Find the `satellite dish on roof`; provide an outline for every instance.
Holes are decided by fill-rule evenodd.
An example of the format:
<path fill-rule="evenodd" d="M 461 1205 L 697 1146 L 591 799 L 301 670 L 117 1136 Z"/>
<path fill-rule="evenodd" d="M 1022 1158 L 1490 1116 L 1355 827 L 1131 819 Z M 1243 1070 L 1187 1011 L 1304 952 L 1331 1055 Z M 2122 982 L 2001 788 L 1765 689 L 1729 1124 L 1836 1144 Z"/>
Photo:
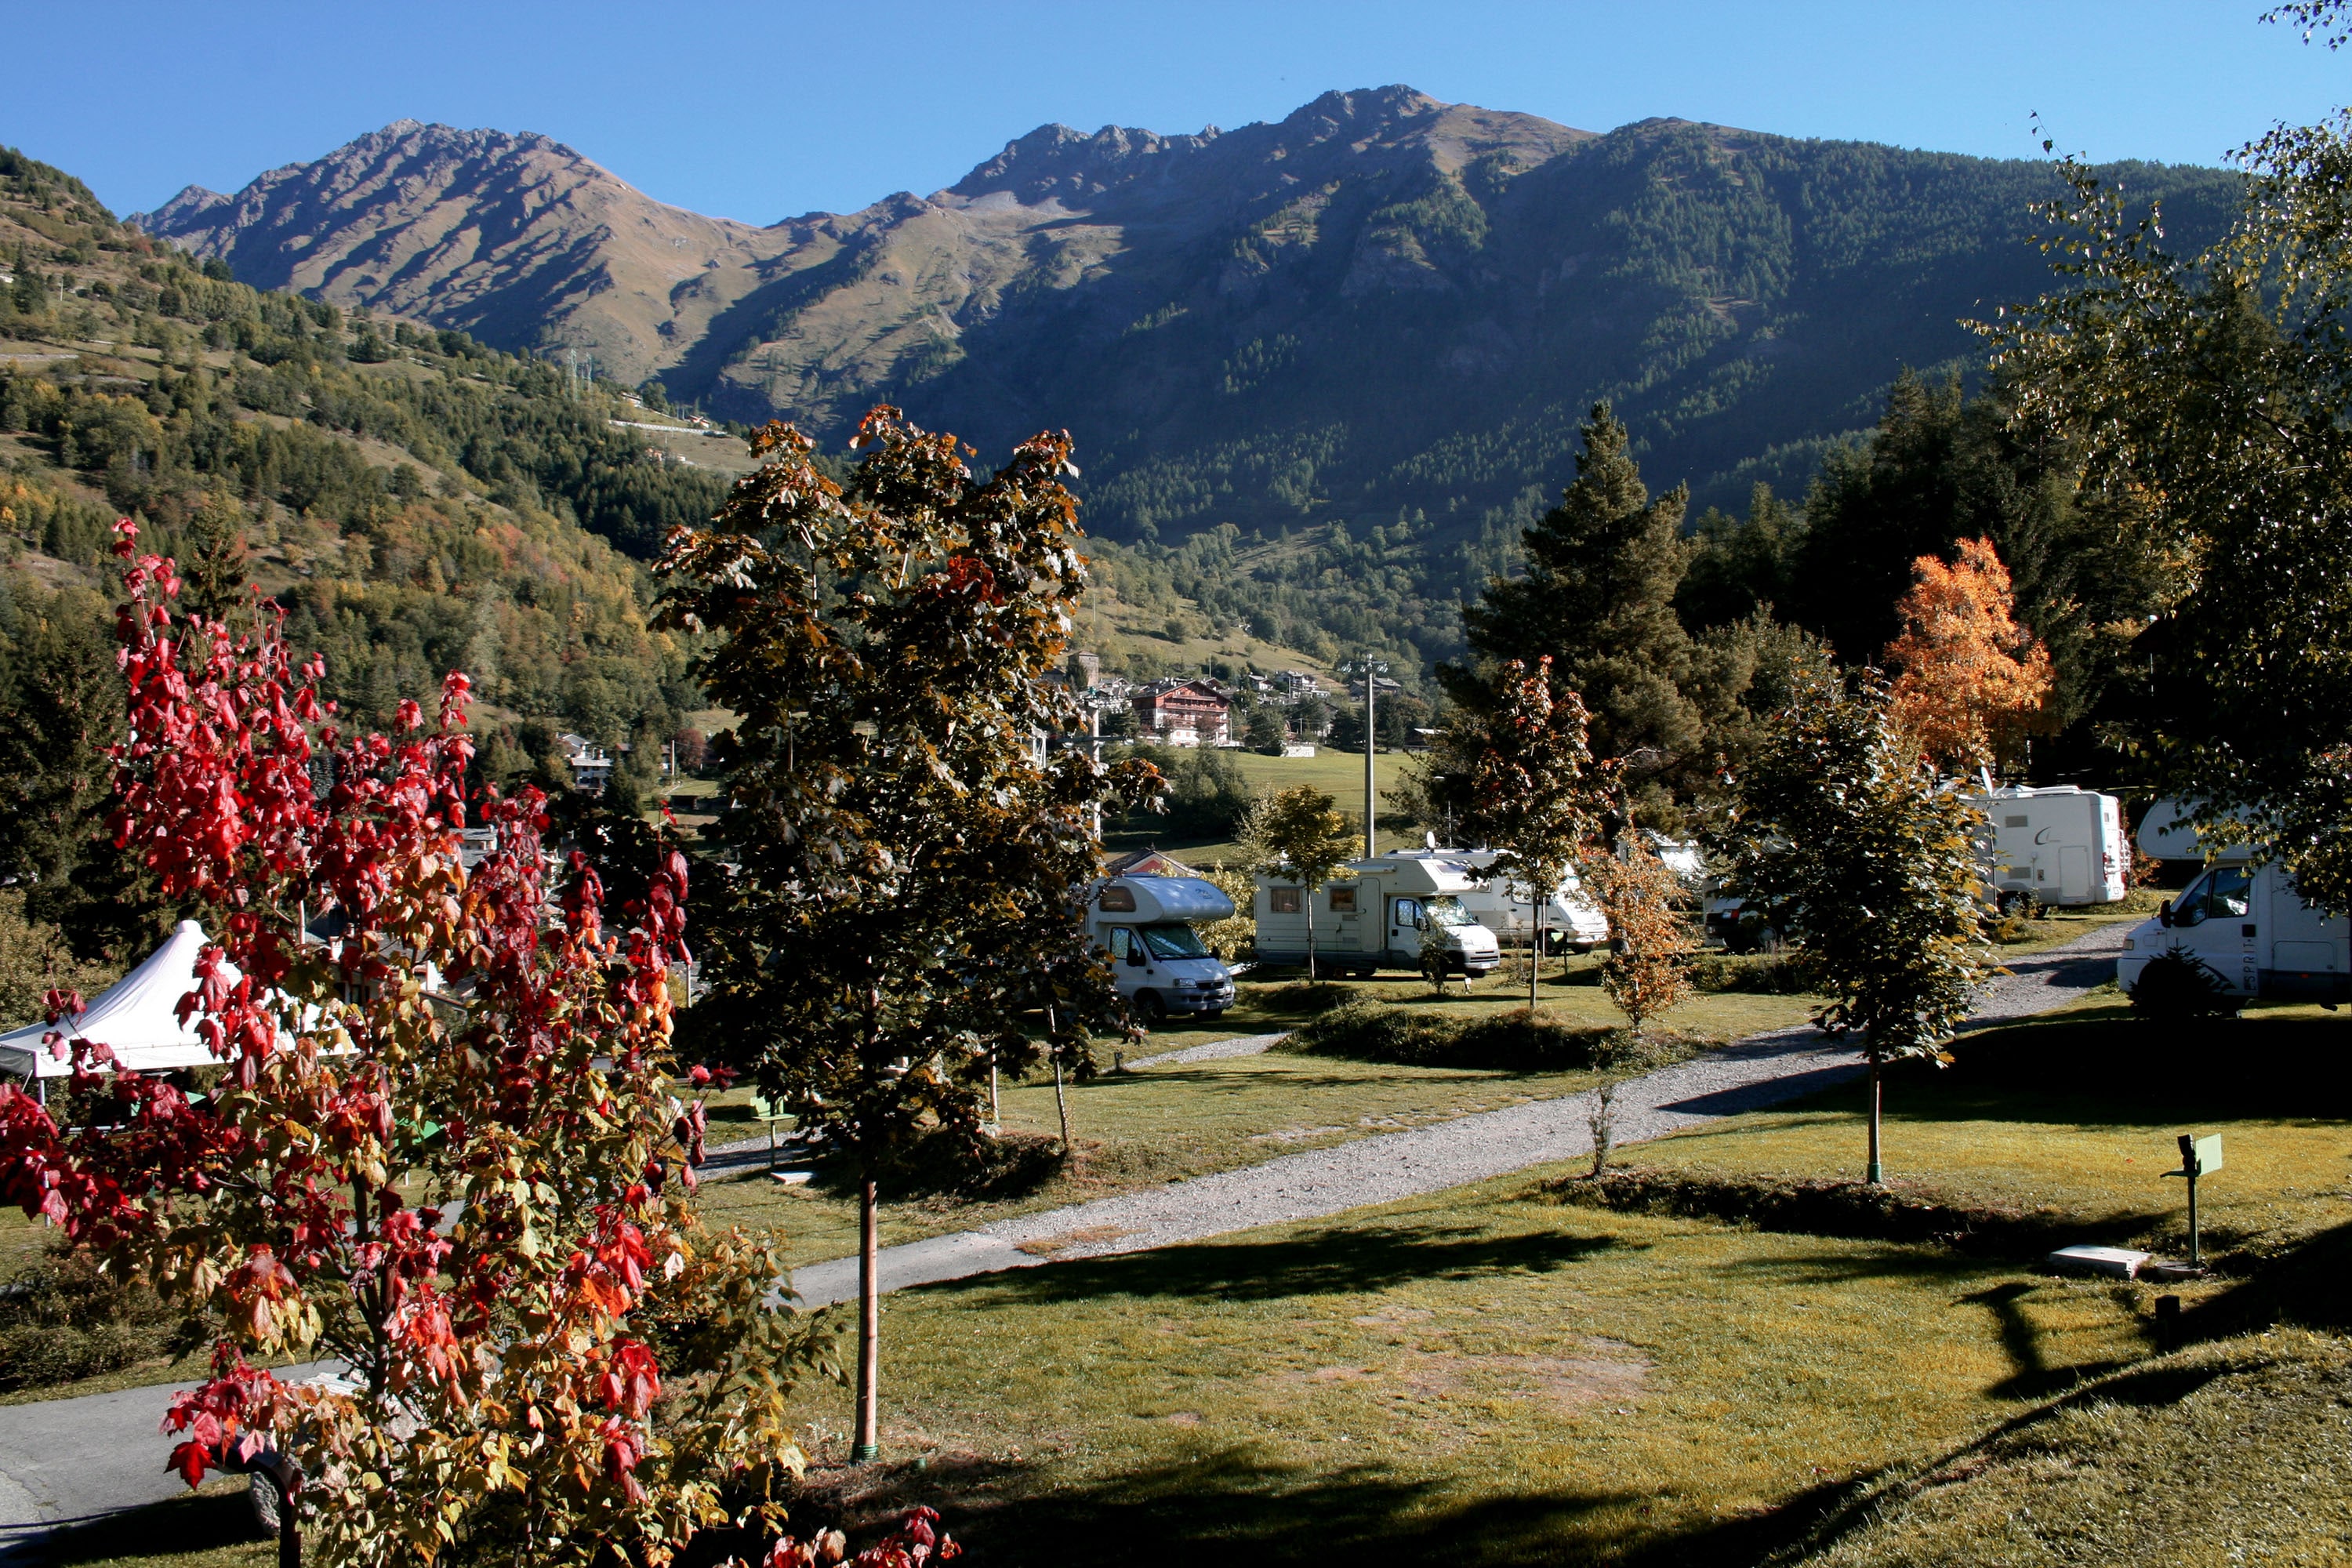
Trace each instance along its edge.
<path fill-rule="evenodd" d="M 1424 840 L 1425 847 L 1431 850 L 1438 848 L 1438 837 L 1433 829 L 1424 833 Z"/>

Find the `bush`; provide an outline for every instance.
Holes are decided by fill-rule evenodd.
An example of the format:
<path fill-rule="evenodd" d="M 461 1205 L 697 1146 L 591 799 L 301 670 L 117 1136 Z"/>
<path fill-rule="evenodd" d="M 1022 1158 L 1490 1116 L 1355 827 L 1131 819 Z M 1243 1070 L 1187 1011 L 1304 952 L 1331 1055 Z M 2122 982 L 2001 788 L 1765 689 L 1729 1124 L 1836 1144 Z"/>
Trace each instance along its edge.
<path fill-rule="evenodd" d="M 2161 1022 L 2233 1016 L 2244 1004 L 2244 999 L 2230 995 L 2221 976 L 2197 956 L 2174 947 L 2147 960 L 2128 994 L 2132 1011 L 2140 1018 Z"/>
<path fill-rule="evenodd" d="M 89 1254 L 54 1245 L 46 1259 L 0 1288 L 0 1391 L 47 1386 L 114 1371 L 148 1360 L 173 1360 L 207 1342 L 214 1330 L 209 1319 L 164 1302 L 144 1284 L 123 1284 L 102 1276 Z"/>
<path fill-rule="evenodd" d="M 1604 1026 L 1573 1024 L 1524 1009 L 1472 1020 L 1360 998 L 1318 1016 L 1294 1031 L 1279 1048 L 1286 1052 L 1406 1065 L 1520 1072 L 1577 1070 L 1598 1067 L 1646 1068 L 1690 1055 L 1692 1044 L 1679 1036 L 1654 1035 L 1632 1054 L 1615 1047 L 1622 1031 Z"/>
<path fill-rule="evenodd" d="M 1775 994 L 1799 994 L 1810 990 L 1809 981 L 1796 954 L 1747 954 L 1712 953 L 1695 959 L 1690 971 L 1693 984 L 1706 992 Z"/>
<path fill-rule="evenodd" d="M 1058 1138 L 1041 1134 L 1006 1133 L 992 1138 L 982 1135 L 968 1141 L 945 1129 L 930 1131 L 901 1148 L 890 1161 L 876 1172 L 878 1194 L 890 1200 L 949 1194 L 976 1200 L 1001 1200 L 1028 1195 L 1061 1172 L 1065 1164 Z M 845 1183 L 856 1179 L 845 1162 L 837 1175 Z"/>
<path fill-rule="evenodd" d="M 1255 999 L 1261 1010 L 1287 1016 L 1320 1015 L 1361 1000 L 1356 992 L 1347 986 L 1329 982 L 1298 982 L 1283 985 L 1260 994 Z"/>
<path fill-rule="evenodd" d="M 1547 1184 L 1546 1194 L 1560 1202 L 1622 1212 L 1721 1220 L 1768 1231 L 1858 1239 L 1940 1243 L 1998 1255 L 2033 1257 L 2082 1239 L 2083 1222 L 2077 1217 L 1955 1199 L 1924 1190 L 1905 1191 L 1901 1182 L 1880 1187 L 1838 1179 L 1795 1179 L 1766 1175 L 1727 1175 L 1629 1166 L 1594 1177 L 1570 1177 Z"/>

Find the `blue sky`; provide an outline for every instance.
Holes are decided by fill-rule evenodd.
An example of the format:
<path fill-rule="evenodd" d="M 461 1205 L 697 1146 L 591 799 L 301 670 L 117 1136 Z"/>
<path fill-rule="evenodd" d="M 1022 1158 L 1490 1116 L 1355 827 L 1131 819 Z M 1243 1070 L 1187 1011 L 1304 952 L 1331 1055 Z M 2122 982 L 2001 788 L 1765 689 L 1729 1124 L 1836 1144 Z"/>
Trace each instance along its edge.
<path fill-rule="evenodd" d="M 1795 135 L 1861 139 L 1991 156 L 2034 156 L 2033 113 L 2063 147 L 2106 156 L 2211 163 L 2280 119 L 2308 122 L 2352 97 L 2352 55 L 2304 45 L 2292 28 L 2256 24 L 2263 0 L 1912 4 L 1385 4 L 1385 0 L 949 4 L 638 3 L 352 5 L 0 0 L 0 31 L 15 61 L 0 108 L 0 141 L 83 175 L 118 212 L 150 208 L 189 182 L 231 191 L 267 167 L 311 158 L 397 117 L 546 132 L 568 142 L 660 200 L 760 223 L 814 209 L 853 210 L 895 190 L 933 191 L 1038 123 L 1127 124 L 1175 132 L 1277 118 L 1325 89 L 1406 82 L 1442 98 L 1539 114 L 1589 130 L 1667 114 Z"/>

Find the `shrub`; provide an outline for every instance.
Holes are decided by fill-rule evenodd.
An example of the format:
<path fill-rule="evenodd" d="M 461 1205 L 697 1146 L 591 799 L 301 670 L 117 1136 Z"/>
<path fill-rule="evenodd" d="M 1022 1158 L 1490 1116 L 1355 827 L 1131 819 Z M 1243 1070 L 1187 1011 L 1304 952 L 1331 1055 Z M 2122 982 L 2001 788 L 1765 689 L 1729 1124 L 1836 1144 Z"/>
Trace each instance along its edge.
<path fill-rule="evenodd" d="M 1694 959 L 1690 976 L 1696 988 L 1706 992 L 1775 994 L 1799 994 L 1811 989 L 1804 969 L 1794 954 L 1745 954 L 1716 953 Z"/>
<path fill-rule="evenodd" d="M 1472 1021 L 1361 998 L 1324 1014 L 1295 1030 L 1280 1048 L 1287 1052 L 1407 1065 L 1520 1072 L 1578 1070 L 1603 1065 L 1645 1068 L 1690 1055 L 1691 1043 L 1680 1036 L 1654 1035 L 1634 1059 L 1612 1049 L 1620 1031 L 1604 1026 L 1573 1024 L 1524 1008 Z"/>
<path fill-rule="evenodd" d="M 888 1160 L 875 1172 L 878 1195 L 893 1200 L 944 1194 L 983 1200 L 1009 1199 L 1027 1195 L 1062 1172 L 1065 1162 L 1058 1138 L 1040 1134 L 1004 1133 L 993 1138 L 982 1135 L 967 1138 L 955 1130 L 935 1129 L 896 1148 Z M 840 1174 L 854 1191 L 856 1173 L 845 1168 Z"/>
<path fill-rule="evenodd" d="M 1283 985 L 1261 994 L 1256 1000 L 1262 1010 L 1288 1016 L 1321 1015 L 1359 1001 L 1358 994 L 1347 986 L 1328 982 L 1299 982 Z"/>
<path fill-rule="evenodd" d="M 1927 1190 L 1822 1178 L 1794 1179 L 1772 1175 L 1725 1174 L 1628 1166 L 1594 1177 L 1569 1177 L 1547 1184 L 1546 1194 L 1562 1203 L 1633 1213 L 1720 1220 L 1765 1231 L 1858 1239 L 1942 1243 L 1978 1252 L 2031 1258 L 2082 1237 L 2083 1223 L 2074 1216 L 1970 1201 Z"/>
<path fill-rule="evenodd" d="M 86 1251 L 54 1244 L 46 1259 L 0 1288 L 0 1391 L 47 1386 L 107 1373 L 147 1360 L 174 1360 L 207 1342 L 214 1329 L 207 1318 L 165 1303 L 145 1284 L 126 1284 L 106 1277 Z"/>
<path fill-rule="evenodd" d="M 2177 947 L 2154 955 L 2143 967 L 2128 995 L 2134 1014 L 2140 1018 L 2161 1022 L 2233 1016 L 2243 1005 L 2243 999 L 2230 995 L 2221 976 L 2200 959 Z"/>

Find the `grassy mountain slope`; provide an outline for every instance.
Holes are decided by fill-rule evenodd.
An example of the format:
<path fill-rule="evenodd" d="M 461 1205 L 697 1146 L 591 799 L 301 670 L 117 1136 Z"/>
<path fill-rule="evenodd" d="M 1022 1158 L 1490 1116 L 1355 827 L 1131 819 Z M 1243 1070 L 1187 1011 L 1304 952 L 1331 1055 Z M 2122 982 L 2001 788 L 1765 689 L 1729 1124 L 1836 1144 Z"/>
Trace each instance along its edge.
<path fill-rule="evenodd" d="M 1696 503 L 1740 508 L 1757 479 L 1800 493 L 1827 450 L 1869 428 L 1897 371 L 1979 363 L 1961 321 L 2045 286 L 2029 207 L 2056 192 L 2046 167 L 1653 120 L 1599 136 L 1530 116 L 1450 105 L 1402 87 L 1323 95 L 1279 122 L 1189 135 L 1045 126 L 929 198 L 899 193 L 855 214 L 700 228 L 546 139 L 397 124 L 312 163 L 273 172 L 231 199 L 196 192 L 142 221 L 254 280 L 478 331 L 509 347 L 560 343 L 590 350 L 625 376 L 656 368 L 673 395 L 745 420 L 782 415 L 832 441 L 879 398 L 993 452 L 1045 426 L 1077 437 L 1090 529 L 1153 552 L 1234 528 L 1193 557 L 1150 555 L 1158 567 L 1255 606 L 1255 631 L 1300 643 L 1372 644 L 1415 663 L 1458 651 L 1457 600 L 1509 559 L 1517 531 L 1571 475 L 1577 423 L 1594 398 L 1613 400 L 1654 489 L 1692 482 Z M 2113 169 L 2137 197 L 2162 196 L 2173 234 L 2193 238 L 2221 222 L 2235 177 L 2207 169 Z M 1238 576 L 1201 572 L 1232 547 Z"/>
<path fill-rule="evenodd" d="M 497 710 L 622 741 L 699 704 L 684 675 L 685 648 L 645 626 L 652 584 L 626 551 L 646 552 L 669 523 L 707 516 L 724 489 L 722 470 L 649 457 L 643 437 L 611 422 L 625 408 L 602 392 L 572 390 L 559 371 L 484 349 L 456 332 L 436 335 L 347 318 L 335 308 L 212 276 L 114 220 L 75 180 L 12 153 L 0 156 L 0 523 L 12 615 L 56 590 L 106 591 L 112 518 L 139 516 L 150 542 L 226 578 L 241 574 L 287 605 L 295 643 L 328 655 L 330 692 L 360 718 L 381 721 L 402 698 L 429 695 L 444 669 L 467 668 Z"/>
<path fill-rule="evenodd" d="M 310 163 L 270 172 L 232 199 L 191 192 L 142 222 L 198 255 L 225 257 L 243 279 L 486 332 L 505 347 L 555 342 L 597 352 L 623 375 L 658 367 L 673 390 L 747 419 L 776 414 L 833 435 L 885 395 L 992 450 L 1045 425 L 1068 425 L 1082 443 L 1097 524 L 1118 534 L 1386 521 L 1404 506 L 1452 528 L 1564 480 L 1574 424 L 1595 396 L 1614 398 L 1663 481 L 1692 480 L 1704 502 L 1741 500 L 1750 478 L 1803 480 L 1820 442 L 1868 426 L 1877 395 L 1902 364 L 1931 368 L 1972 351 L 1958 320 L 2042 287 L 2029 205 L 2056 193 L 2043 165 L 1792 139 L 1664 120 L 1598 135 L 1394 88 L 1324 95 L 1279 122 L 1192 135 L 1045 126 L 928 199 L 899 193 L 854 215 L 814 215 L 758 230 L 667 209 L 547 138 L 398 123 Z M 2166 197 L 2176 230 L 2210 227 L 2235 187 L 2220 171 L 2137 166 L 2114 170 L 2139 195 Z"/>

